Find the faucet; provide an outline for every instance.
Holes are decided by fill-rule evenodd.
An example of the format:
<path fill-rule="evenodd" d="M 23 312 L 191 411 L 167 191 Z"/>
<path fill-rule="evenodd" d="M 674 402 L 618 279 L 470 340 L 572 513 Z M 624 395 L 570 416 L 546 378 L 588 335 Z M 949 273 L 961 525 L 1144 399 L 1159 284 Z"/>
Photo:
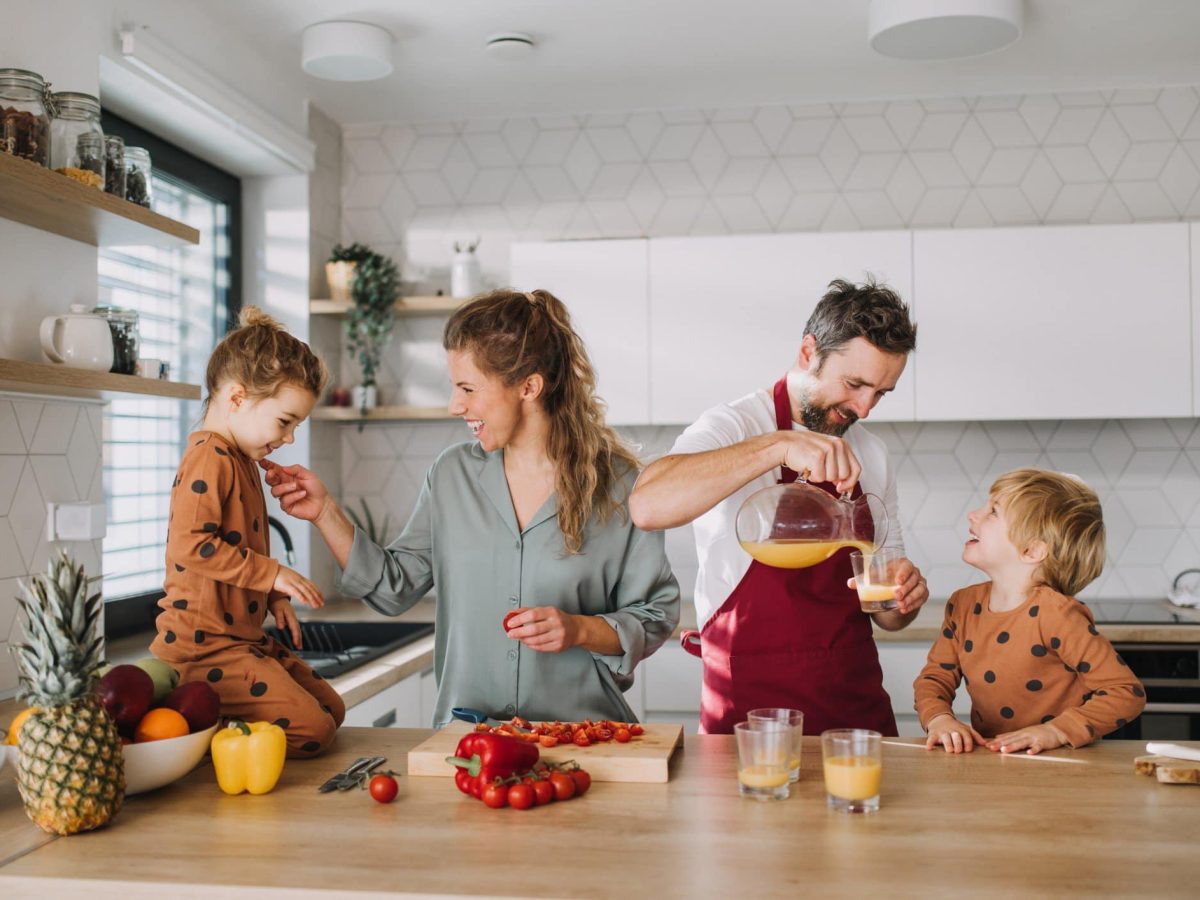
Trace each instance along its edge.
<path fill-rule="evenodd" d="M 292 540 L 289 533 L 281 521 L 272 516 L 268 516 L 267 519 L 269 527 L 277 531 L 281 539 L 285 549 L 285 556 L 288 566 L 295 566 L 295 555 Z"/>

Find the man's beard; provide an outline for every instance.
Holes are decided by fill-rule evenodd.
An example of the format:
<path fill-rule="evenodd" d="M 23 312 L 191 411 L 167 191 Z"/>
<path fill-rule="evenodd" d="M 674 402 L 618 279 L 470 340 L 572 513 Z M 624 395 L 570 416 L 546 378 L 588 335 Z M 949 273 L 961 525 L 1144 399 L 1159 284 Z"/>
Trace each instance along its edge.
<path fill-rule="evenodd" d="M 801 422 L 808 430 L 837 437 L 841 437 L 858 419 L 856 414 L 848 410 L 838 410 L 847 417 L 847 421 L 834 421 L 832 417 L 833 408 L 821 405 L 813 400 L 807 390 L 802 389 L 800 393 L 800 402 Z"/>

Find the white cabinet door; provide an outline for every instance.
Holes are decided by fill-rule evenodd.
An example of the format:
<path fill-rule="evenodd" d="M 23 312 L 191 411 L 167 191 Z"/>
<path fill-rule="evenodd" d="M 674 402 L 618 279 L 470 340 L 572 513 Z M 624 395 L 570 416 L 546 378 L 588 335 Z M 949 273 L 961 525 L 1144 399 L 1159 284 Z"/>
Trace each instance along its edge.
<path fill-rule="evenodd" d="M 668 712 L 699 713 L 700 707 L 703 668 L 701 660 L 684 651 L 677 641 L 671 640 L 639 665 L 638 671 L 644 680 L 644 700 L 646 713 Z"/>
<path fill-rule="evenodd" d="M 420 674 L 414 674 L 368 698 L 347 710 L 344 725 L 362 727 L 428 727 L 429 723 L 421 721 Z"/>
<path fill-rule="evenodd" d="M 598 377 L 598 395 L 608 403 L 607 421 L 611 424 L 644 424 L 650 421 L 648 396 L 649 372 L 647 318 L 647 240 L 618 240 L 515 243 L 511 250 L 511 277 L 514 288 L 524 291 L 544 288 L 564 302 L 571 314 L 573 325 L 582 338 Z"/>
<path fill-rule="evenodd" d="M 921 733 L 914 706 L 914 683 L 927 661 L 929 649 L 929 644 L 891 641 L 878 641 L 877 645 L 883 676 L 883 685 L 891 700 L 892 709 L 898 718 L 904 716 L 906 721 L 917 722 L 917 733 Z M 952 706 L 956 715 L 965 722 L 970 713 L 970 698 L 965 686 L 960 685 Z"/>
<path fill-rule="evenodd" d="M 1187 224 L 1168 223 L 1102 226 L 962 229 L 914 233 L 914 285 L 920 316 L 918 367 L 916 373 L 916 412 L 918 420 L 1051 419 L 1066 418 L 1179 417 L 1192 415 L 1191 326 Z"/>
<path fill-rule="evenodd" d="M 911 240 L 910 232 L 858 232 L 668 238 L 650 240 L 650 346 L 651 422 L 667 424 L 690 423 L 709 407 L 770 386 L 794 364 L 808 317 L 834 278 L 860 282 L 869 274 L 895 289 L 906 302 L 912 303 Z M 914 420 L 913 372 L 914 356 L 893 394 L 883 399 L 869 417 L 875 421 Z"/>
<path fill-rule="evenodd" d="M 1190 270 L 1192 274 L 1191 285 L 1191 296 L 1193 371 L 1192 411 L 1193 416 L 1200 416 L 1200 365 L 1194 363 L 1200 351 L 1200 226 L 1190 222 L 1188 227 L 1190 234 Z"/>

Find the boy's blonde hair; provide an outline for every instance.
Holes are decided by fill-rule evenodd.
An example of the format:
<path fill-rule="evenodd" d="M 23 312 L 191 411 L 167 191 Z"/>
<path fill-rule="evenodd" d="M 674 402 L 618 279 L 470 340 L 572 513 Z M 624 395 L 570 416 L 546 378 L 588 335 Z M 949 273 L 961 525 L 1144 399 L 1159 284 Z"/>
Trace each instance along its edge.
<path fill-rule="evenodd" d="M 329 379 L 328 368 L 306 343 L 289 334 L 280 323 L 256 306 L 247 306 L 240 311 L 239 328 L 229 333 L 214 349 L 207 366 L 205 408 L 222 384 L 231 381 L 241 384 L 252 399 L 260 399 L 273 396 L 283 385 L 290 384 L 309 391 L 319 398 L 323 392 Z"/>
<path fill-rule="evenodd" d="M 1044 541 L 1048 552 L 1036 575 L 1038 581 L 1067 596 L 1075 596 L 1101 573 L 1105 558 L 1105 529 L 1100 501 L 1094 490 L 1075 476 L 1029 467 L 1011 471 L 1000 476 L 991 486 L 990 493 L 1002 505 L 1008 524 L 1008 538 L 1022 553 L 1034 541 Z"/>

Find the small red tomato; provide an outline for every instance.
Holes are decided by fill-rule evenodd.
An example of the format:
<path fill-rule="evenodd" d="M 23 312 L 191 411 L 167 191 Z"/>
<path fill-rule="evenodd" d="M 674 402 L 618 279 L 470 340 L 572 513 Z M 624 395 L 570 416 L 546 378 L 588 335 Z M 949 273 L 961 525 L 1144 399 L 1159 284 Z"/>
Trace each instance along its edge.
<path fill-rule="evenodd" d="M 576 769 L 569 774 L 574 781 L 576 788 L 576 796 L 582 796 L 590 788 L 591 782 L 591 776 L 586 770 L 580 769 Z"/>
<path fill-rule="evenodd" d="M 517 609 L 509 611 L 504 617 L 502 624 L 506 633 L 513 627 L 517 626 L 510 626 L 510 620 L 521 612 L 522 610 Z"/>
<path fill-rule="evenodd" d="M 559 742 L 558 738 L 553 735 L 542 734 L 538 737 L 538 741 L 541 746 L 547 748 L 555 747 Z"/>
<path fill-rule="evenodd" d="M 629 729 L 625 728 L 620 728 L 615 731 L 614 738 L 618 743 L 626 743 L 631 741 L 631 733 Z"/>
<path fill-rule="evenodd" d="M 485 805 L 496 809 L 501 808 L 508 804 L 508 799 L 510 791 L 506 785 L 494 783 L 486 786 L 482 789 L 481 798 Z"/>
<path fill-rule="evenodd" d="M 540 806 L 554 801 L 555 797 L 554 789 L 549 780 L 541 779 L 533 783 L 532 788 L 534 792 L 536 804 Z"/>
<path fill-rule="evenodd" d="M 580 730 L 575 733 L 573 741 L 575 745 L 582 747 L 590 746 L 592 742 L 585 730 Z"/>
<path fill-rule="evenodd" d="M 535 801 L 535 793 L 533 788 L 530 784 L 522 783 L 518 783 L 509 788 L 508 793 L 508 801 L 510 805 L 516 809 L 523 810 L 528 809 L 534 805 Z"/>
<path fill-rule="evenodd" d="M 556 771 L 550 775 L 550 782 L 554 790 L 555 799 L 562 801 L 571 799 L 576 794 L 576 787 L 574 779 L 565 773 Z"/>
<path fill-rule="evenodd" d="M 391 775 L 379 774 L 372 777 L 369 783 L 369 790 L 373 799 L 384 804 L 392 802 L 398 794 L 398 785 L 396 781 Z"/>
<path fill-rule="evenodd" d="M 644 734 L 644 728 L 639 724 L 632 724 L 629 729 L 631 736 L 639 736 Z"/>

